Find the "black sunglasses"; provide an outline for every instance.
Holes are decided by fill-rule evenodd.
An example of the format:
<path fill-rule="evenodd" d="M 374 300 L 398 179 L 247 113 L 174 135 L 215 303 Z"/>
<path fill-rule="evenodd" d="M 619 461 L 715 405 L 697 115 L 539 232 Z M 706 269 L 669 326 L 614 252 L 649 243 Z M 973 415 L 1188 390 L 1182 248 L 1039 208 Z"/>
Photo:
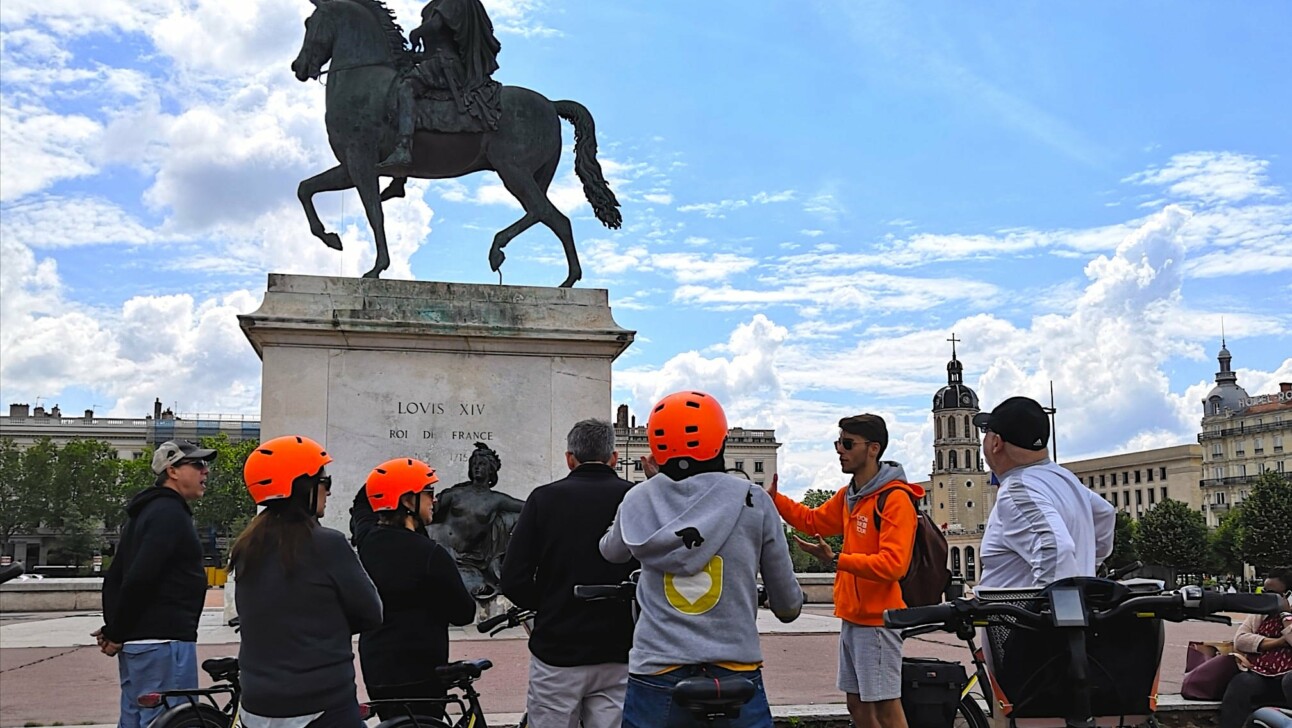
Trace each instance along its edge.
<path fill-rule="evenodd" d="M 332 475 L 324 475 L 319 477 L 318 484 L 324 488 L 324 490 L 330 494 L 332 487 Z"/>
<path fill-rule="evenodd" d="M 184 460 L 177 463 L 175 467 L 181 467 L 186 465 L 195 467 L 200 470 L 210 469 L 211 465 L 210 461 L 197 459 L 192 460 Z"/>
<path fill-rule="evenodd" d="M 846 451 L 851 451 L 855 445 L 859 443 L 864 445 L 866 444 L 870 444 L 872 441 L 862 439 L 858 440 L 847 438 L 841 438 L 835 441 L 834 445 L 841 448 Z"/>

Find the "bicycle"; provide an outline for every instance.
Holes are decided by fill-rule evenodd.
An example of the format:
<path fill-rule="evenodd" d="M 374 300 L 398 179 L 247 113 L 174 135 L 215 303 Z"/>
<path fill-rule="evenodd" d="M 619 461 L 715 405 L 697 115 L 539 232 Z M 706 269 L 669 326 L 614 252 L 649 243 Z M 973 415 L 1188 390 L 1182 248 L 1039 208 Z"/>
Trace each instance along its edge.
<path fill-rule="evenodd" d="M 1156 704 L 1156 683 L 1164 640 L 1162 621 L 1205 620 L 1229 624 L 1229 617 L 1214 616 L 1221 611 L 1267 613 L 1277 602 L 1272 595 L 1208 593 L 1195 586 L 1172 592 L 1162 592 L 1161 583 L 1144 580 L 1123 583 L 1090 577 L 1074 577 L 1037 589 L 979 589 L 975 597 L 944 604 L 884 612 L 885 626 L 895 629 L 941 630 L 972 638 L 975 627 L 985 627 L 993 669 L 984 671 L 994 694 L 1012 727 L 1025 718 L 1031 726 L 1054 725 L 1069 728 L 1095 728 L 1097 718 L 1116 718 L 1121 726 L 1153 721 Z M 1031 657 L 1030 650 L 1037 659 L 1021 659 L 1017 653 Z M 1027 641 L 1012 639 L 1025 634 Z"/>
<path fill-rule="evenodd" d="M 481 658 L 454 662 L 435 668 L 434 672 L 437 679 L 450 691 L 457 690 L 460 694 L 450 693 L 443 698 L 409 700 L 396 698 L 379 700 L 369 700 L 361 705 L 361 715 L 365 716 L 373 714 L 379 706 L 402 706 L 405 710 L 404 715 L 382 721 L 377 728 L 488 728 L 479 695 L 472 683 L 494 665 L 490 660 Z M 450 723 L 447 717 L 443 719 L 417 714 L 415 705 L 434 704 L 446 707 L 455 706 L 458 717 Z"/>
<path fill-rule="evenodd" d="M 240 700 L 239 664 L 236 656 L 205 659 L 201 664 L 202 668 L 216 683 L 207 688 L 173 690 L 145 693 L 137 696 L 136 703 L 145 708 L 155 708 L 165 705 L 171 706 L 149 724 L 149 728 L 229 728 L 235 724 Z M 217 700 L 217 696 L 228 696 L 222 700 Z M 176 699 L 183 699 L 176 704 Z"/>

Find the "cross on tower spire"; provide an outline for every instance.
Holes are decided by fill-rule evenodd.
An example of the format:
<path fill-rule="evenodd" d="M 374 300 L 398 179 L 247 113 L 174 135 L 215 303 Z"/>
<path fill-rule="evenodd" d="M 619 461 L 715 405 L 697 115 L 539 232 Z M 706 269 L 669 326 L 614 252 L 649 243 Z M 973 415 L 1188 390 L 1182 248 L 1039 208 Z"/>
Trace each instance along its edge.
<path fill-rule="evenodd" d="M 953 354 L 952 356 L 953 360 L 956 359 L 956 345 L 960 340 L 956 338 L 956 337 L 953 331 L 950 338 L 946 340 L 951 342 L 953 346 Z"/>

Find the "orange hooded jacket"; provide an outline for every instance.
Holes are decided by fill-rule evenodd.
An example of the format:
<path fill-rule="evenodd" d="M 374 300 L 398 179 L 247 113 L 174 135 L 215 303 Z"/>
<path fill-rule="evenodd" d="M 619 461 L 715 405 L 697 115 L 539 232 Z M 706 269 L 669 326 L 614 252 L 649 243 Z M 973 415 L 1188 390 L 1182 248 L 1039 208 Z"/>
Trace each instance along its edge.
<path fill-rule="evenodd" d="M 833 536 L 842 534 L 844 538 L 842 550 L 839 556 L 833 592 L 836 616 L 855 624 L 870 626 L 883 626 L 883 610 L 904 608 L 900 585 L 911 564 L 917 520 L 914 503 L 903 491 L 920 498 L 926 492 L 920 486 L 894 480 L 858 501 L 850 513 L 847 509 L 846 486 L 818 508 L 809 508 L 779 493 L 773 499 L 782 518 L 792 527 L 810 535 Z M 895 492 L 885 500 L 881 528 L 874 528 L 874 516 L 880 494 L 890 490 Z"/>

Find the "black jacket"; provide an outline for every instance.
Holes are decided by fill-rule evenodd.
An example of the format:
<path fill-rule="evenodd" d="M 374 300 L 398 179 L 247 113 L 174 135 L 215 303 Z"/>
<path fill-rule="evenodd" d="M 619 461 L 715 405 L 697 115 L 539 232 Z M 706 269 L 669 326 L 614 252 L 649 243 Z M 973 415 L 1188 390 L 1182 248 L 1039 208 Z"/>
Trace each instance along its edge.
<path fill-rule="evenodd" d="M 526 501 L 508 545 L 501 576 L 502 592 L 517 605 L 538 611 L 529 643 L 531 653 L 543 662 L 560 667 L 627 662 L 633 629 L 630 603 L 577 600 L 573 595 L 574 585 L 613 584 L 623 581 L 639 564 L 611 564 L 602 557 L 597 544 L 611 524 L 622 499 L 633 484 L 617 476 L 613 468 L 598 462 L 578 466 L 568 477 L 535 489 Z"/>
<path fill-rule="evenodd" d="M 293 717 L 344 706 L 355 701 L 356 690 L 352 636 L 382 624 L 383 608 L 377 592 L 343 534 L 318 525 L 310 530 L 311 542 L 288 573 L 275 546 L 264 553 L 253 571 L 235 574 L 238 583 L 234 594 L 241 627 L 239 654 L 242 687 L 241 704 L 248 712 L 267 717 Z"/>
<path fill-rule="evenodd" d="M 448 663 L 449 656 L 448 626 L 471 624 L 475 615 L 475 601 L 466 590 L 453 559 L 446 550 L 420 531 L 376 525 L 361 536 L 358 547 L 360 559 L 381 596 L 384 612 L 381 627 L 360 634 L 359 650 L 364 680 L 368 688 L 434 681 L 434 668 Z"/>
<path fill-rule="evenodd" d="M 207 588 L 202 551 L 188 503 L 178 492 L 166 487 L 151 487 L 137 494 L 126 507 L 128 518 L 103 585 L 104 636 L 116 643 L 145 639 L 161 639 L 195 642 Z"/>

